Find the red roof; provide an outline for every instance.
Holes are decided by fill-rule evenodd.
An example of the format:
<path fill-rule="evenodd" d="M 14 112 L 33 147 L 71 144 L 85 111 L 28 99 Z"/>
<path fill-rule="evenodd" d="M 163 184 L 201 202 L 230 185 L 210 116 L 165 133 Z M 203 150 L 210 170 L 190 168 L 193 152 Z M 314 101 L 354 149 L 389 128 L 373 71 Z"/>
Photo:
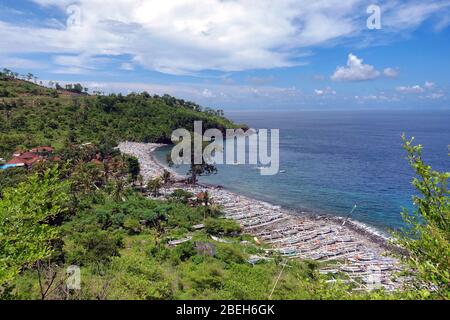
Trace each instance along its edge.
<path fill-rule="evenodd" d="M 15 157 L 13 158 L 5 164 L 24 164 L 24 161 L 18 157 Z"/>
<path fill-rule="evenodd" d="M 28 166 L 29 166 L 42 159 L 41 157 L 31 152 L 27 152 L 17 157 L 12 158 L 7 164 L 22 164 L 22 163 Z"/>
<path fill-rule="evenodd" d="M 208 198 L 208 194 L 205 192 L 201 192 L 196 195 L 197 199 L 203 201 L 201 200 L 206 200 Z"/>
<path fill-rule="evenodd" d="M 42 152 L 52 152 L 55 150 L 51 147 L 45 146 L 39 146 L 41 147 L 34 148 L 29 151 L 35 153 Z"/>
<path fill-rule="evenodd" d="M 43 158 L 38 154 L 42 152 L 47 152 L 51 153 L 55 150 L 51 147 L 45 146 L 41 146 L 32 149 L 29 151 L 24 153 L 17 151 L 12 155 L 16 155 L 18 156 L 14 156 L 11 160 L 6 163 L 9 164 L 23 164 L 29 166 L 30 166 L 39 161 L 43 160 Z"/>

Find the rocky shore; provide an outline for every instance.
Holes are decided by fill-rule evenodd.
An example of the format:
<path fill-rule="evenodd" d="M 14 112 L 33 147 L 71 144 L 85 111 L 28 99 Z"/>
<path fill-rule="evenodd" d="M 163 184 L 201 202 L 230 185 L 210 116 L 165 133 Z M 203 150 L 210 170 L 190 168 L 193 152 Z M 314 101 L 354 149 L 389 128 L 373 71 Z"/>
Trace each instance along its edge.
<path fill-rule="evenodd" d="M 192 186 L 179 182 L 184 178 L 157 162 L 151 153 L 163 145 L 125 142 L 119 145 L 120 151 L 138 158 L 141 166 L 141 173 L 145 180 L 160 176 L 165 169 L 171 171 L 176 178 L 177 182 L 161 190 L 161 198 L 169 195 L 176 189 L 183 189 L 194 194 L 207 191 L 213 202 L 222 206 L 225 217 L 237 221 L 246 233 L 251 234 L 257 242 L 264 242 L 270 245 L 269 254 L 277 253 L 287 259 L 305 259 L 329 262 L 328 266 L 319 271 L 325 274 L 341 274 L 346 275 L 347 281 L 356 283 L 361 290 L 368 290 L 382 288 L 389 290 L 399 289 L 402 284 L 402 280 L 393 276 L 401 267 L 399 261 L 392 256 L 392 248 L 388 243 L 388 239 L 361 224 L 346 219 L 323 216 L 305 216 L 265 202 L 249 198 L 229 191 L 217 186 L 201 185 Z"/>

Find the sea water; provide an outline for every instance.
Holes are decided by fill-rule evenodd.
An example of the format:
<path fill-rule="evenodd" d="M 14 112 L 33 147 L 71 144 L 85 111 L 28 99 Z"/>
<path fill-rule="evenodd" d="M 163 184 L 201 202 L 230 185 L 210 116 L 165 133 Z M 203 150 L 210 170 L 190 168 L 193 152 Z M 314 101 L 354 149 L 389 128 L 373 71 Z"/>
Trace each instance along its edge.
<path fill-rule="evenodd" d="M 339 216 L 347 216 L 356 205 L 351 218 L 381 230 L 396 229 L 404 226 L 400 213 L 402 208 L 413 209 L 411 197 L 417 193 L 410 183 L 414 173 L 407 163 L 405 151 L 402 147 L 401 133 L 415 137 L 417 142 L 424 146 L 423 157 L 434 169 L 450 171 L 450 161 L 448 146 L 450 142 L 450 111 L 405 111 L 314 111 L 294 112 L 253 111 L 226 113 L 228 117 L 239 123 L 244 123 L 253 128 L 280 129 L 280 169 L 284 172 L 274 176 L 261 176 L 255 165 L 219 165 L 217 175 L 200 178 L 202 182 L 221 185 L 231 190 L 303 213 L 329 214 Z M 156 151 L 156 156 L 163 163 L 170 146 Z M 187 168 L 183 166 L 175 169 L 180 173 L 186 173 Z"/>

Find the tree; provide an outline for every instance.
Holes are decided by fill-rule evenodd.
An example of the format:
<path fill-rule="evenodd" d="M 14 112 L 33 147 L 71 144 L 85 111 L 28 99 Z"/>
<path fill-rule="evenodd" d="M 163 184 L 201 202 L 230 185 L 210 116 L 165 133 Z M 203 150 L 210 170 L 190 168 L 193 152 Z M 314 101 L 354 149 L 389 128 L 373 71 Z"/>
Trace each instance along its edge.
<path fill-rule="evenodd" d="M 190 175 L 189 183 L 196 184 L 199 176 L 205 176 L 212 175 L 217 173 L 217 169 L 215 166 L 208 164 L 205 163 L 201 164 L 191 164 L 191 167 L 187 174 Z"/>
<path fill-rule="evenodd" d="M 404 148 L 408 154 L 408 160 L 417 175 L 412 182 L 413 186 L 419 191 L 420 196 L 413 196 L 413 202 L 416 210 L 411 213 L 404 209 L 402 215 L 409 228 L 396 235 L 398 242 L 410 253 L 405 260 L 412 269 L 413 285 L 416 289 L 423 290 L 428 294 L 427 290 L 441 298 L 450 299 L 450 201 L 449 197 L 450 192 L 447 188 L 447 184 L 450 177 L 450 172 L 440 172 L 433 170 L 430 166 L 425 164 L 422 158 L 422 145 L 413 145 L 414 138 L 408 141 L 403 134 Z"/>
<path fill-rule="evenodd" d="M 164 184 L 169 184 L 171 182 L 172 178 L 172 174 L 168 171 L 164 169 L 163 174 L 162 173 L 161 178 Z"/>
<path fill-rule="evenodd" d="M 10 76 L 11 74 L 11 70 L 7 69 L 8 68 L 3 68 L 3 72 L 6 76 Z"/>
<path fill-rule="evenodd" d="M 140 173 L 140 165 L 138 159 L 135 157 L 128 156 L 126 159 L 126 161 L 128 169 L 129 174 L 130 174 L 133 181 L 136 181 L 137 178 Z"/>
<path fill-rule="evenodd" d="M 124 195 L 126 191 L 126 186 L 123 180 L 121 179 L 116 179 L 115 181 L 114 179 L 113 185 L 112 196 L 116 202 L 126 201 L 124 200 L 126 200 L 124 196 Z"/>
<path fill-rule="evenodd" d="M 149 181 L 147 185 L 147 188 L 155 197 L 159 195 L 159 190 L 161 189 L 162 185 L 161 178 L 157 177 Z"/>
<path fill-rule="evenodd" d="M 187 173 L 190 177 L 187 181 L 192 184 L 196 184 L 199 176 L 206 176 L 213 175 L 217 173 L 217 169 L 213 164 L 209 164 L 204 161 L 200 164 L 195 164 L 195 154 L 194 139 L 191 138 L 191 147 L 190 164 L 190 168 Z M 175 165 L 171 157 L 171 153 L 168 153 L 166 158 L 169 166 L 171 167 Z M 206 141 L 203 146 L 203 147 L 207 145 Z M 184 156 L 181 153 L 180 156 Z"/>
<path fill-rule="evenodd" d="M 52 241 L 58 238 L 57 229 L 52 225 L 52 221 L 65 212 L 65 204 L 68 199 L 67 192 L 67 183 L 59 181 L 59 168 L 55 167 L 42 174 L 35 174 L 29 177 L 27 181 L 19 184 L 16 188 L 6 189 L 0 202 L 0 287 L 5 285 L 14 279 L 19 273 L 23 267 L 31 266 L 36 262 L 44 259 L 50 256 L 52 252 Z"/>
<path fill-rule="evenodd" d="M 105 182 L 102 170 L 103 165 L 98 165 L 94 163 L 85 163 L 81 162 L 75 167 L 70 180 L 71 182 L 71 190 L 74 195 L 78 193 L 85 194 L 90 194 L 94 191 L 97 190 L 103 186 Z"/>
<path fill-rule="evenodd" d="M 81 93 L 79 94 L 83 93 L 83 88 L 81 84 L 78 83 L 73 86 L 73 91 L 77 93 Z"/>

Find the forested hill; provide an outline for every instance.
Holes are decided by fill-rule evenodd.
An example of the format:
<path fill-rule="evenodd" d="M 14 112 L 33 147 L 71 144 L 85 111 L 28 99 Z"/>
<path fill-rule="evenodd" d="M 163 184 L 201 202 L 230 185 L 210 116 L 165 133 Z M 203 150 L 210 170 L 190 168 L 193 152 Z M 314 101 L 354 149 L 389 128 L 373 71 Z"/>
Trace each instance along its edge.
<path fill-rule="evenodd" d="M 205 128 L 217 128 L 221 129 L 236 127 L 232 122 L 223 117 L 223 112 L 201 107 L 194 103 L 172 97 L 168 95 L 161 96 L 145 93 L 124 95 L 88 95 L 80 85 L 68 86 L 64 89 L 57 84 L 55 89 L 44 87 L 29 81 L 19 79 L 13 74 L 2 72 L 0 76 L 0 157 L 8 156 L 16 148 L 28 148 L 41 145 L 50 145 L 57 148 L 61 148 L 68 143 L 116 143 L 123 140 L 146 142 L 169 142 L 172 131 L 177 128 L 193 129 L 193 121 L 202 120 Z"/>

